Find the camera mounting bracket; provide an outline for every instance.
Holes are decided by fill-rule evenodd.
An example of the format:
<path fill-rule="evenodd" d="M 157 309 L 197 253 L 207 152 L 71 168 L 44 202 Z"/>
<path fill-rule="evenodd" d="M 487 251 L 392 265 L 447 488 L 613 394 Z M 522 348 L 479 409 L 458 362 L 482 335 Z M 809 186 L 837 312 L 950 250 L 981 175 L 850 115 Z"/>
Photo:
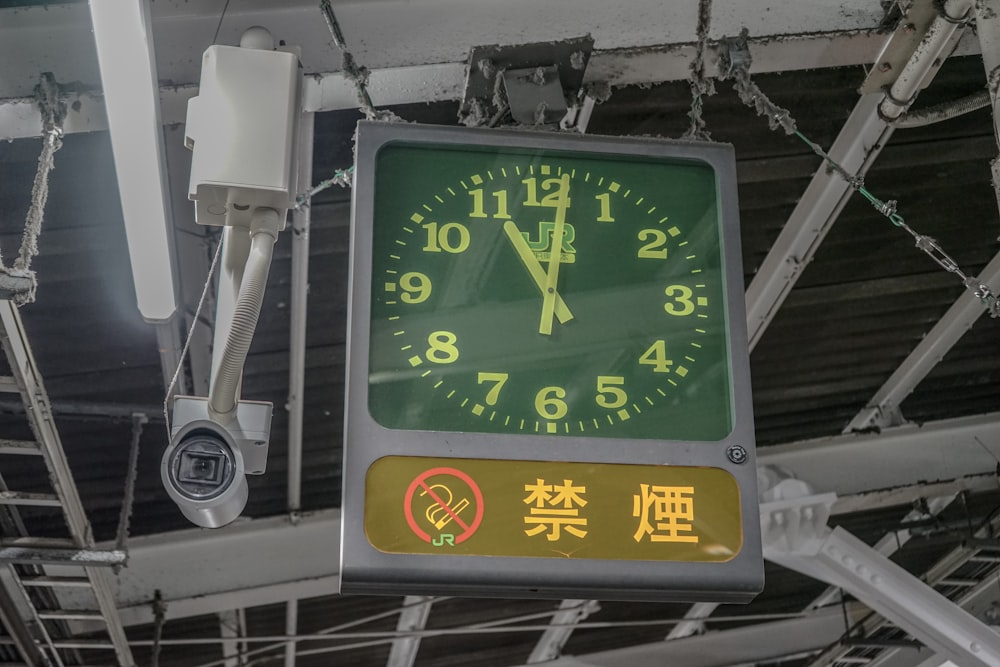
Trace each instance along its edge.
<path fill-rule="evenodd" d="M 247 474 L 264 474 L 266 467 L 273 405 L 267 402 L 239 400 L 233 421 L 219 426 L 230 434 L 238 446 L 243 457 Z M 205 420 L 218 422 L 209 417 L 208 398 L 189 396 L 177 396 L 174 400 L 171 427 L 171 438 L 181 429 L 192 422 Z"/>

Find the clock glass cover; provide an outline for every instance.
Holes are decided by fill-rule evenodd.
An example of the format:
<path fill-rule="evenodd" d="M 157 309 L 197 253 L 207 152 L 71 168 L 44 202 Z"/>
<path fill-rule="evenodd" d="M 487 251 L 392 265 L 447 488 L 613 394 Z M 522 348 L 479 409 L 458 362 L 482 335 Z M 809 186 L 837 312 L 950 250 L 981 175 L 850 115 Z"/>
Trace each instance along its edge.
<path fill-rule="evenodd" d="M 380 148 L 375 160 L 368 410 L 378 424 L 392 429 L 634 439 L 717 441 L 729 435 L 734 425 L 718 182 L 714 167 L 700 160 L 512 147 L 393 141 Z"/>

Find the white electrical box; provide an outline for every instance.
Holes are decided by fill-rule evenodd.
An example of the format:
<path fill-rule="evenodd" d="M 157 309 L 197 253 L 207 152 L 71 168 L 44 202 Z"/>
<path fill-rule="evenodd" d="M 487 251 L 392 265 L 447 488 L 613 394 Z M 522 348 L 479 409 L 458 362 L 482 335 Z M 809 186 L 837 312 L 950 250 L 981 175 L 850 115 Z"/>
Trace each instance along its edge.
<path fill-rule="evenodd" d="M 199 95 L 189 100 L 184 144 L 193 151 L 189 195 L 196 203 L 196 220 L 199 224 L 248 226 L 254 207 L 276 208 L 283 219 L 287 209 L 293 207 L 297 189 L 297 136 L 300 107 L 301 78 L 298 55 L 289 52 L 251 48 L 213 45 L 206 50 L 203 57 Z"/>

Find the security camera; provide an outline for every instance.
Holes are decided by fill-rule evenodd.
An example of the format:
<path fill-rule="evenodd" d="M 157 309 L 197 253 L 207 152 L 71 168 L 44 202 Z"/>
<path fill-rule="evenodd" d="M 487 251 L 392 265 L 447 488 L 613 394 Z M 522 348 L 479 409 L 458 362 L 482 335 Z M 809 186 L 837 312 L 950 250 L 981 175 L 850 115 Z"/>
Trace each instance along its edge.
<path fill-rule="evenodd" d="M 275 241 L 284 227 L 288 209 L 296 204 L 298 164 L 296 151 L 302 79 L 297 48 L 274 47 L 269 31 L 255 26 L 245 32 L 239 47 L 212 45 L 203 54 L 199 95 L 189 100 L 184 144 L 193 151 L 188 197 L 196 202 L 195 220 L 200 224 L 224 226 L 214 337 L 211 381 L 207 398 L 178 396 L 174 400 L 171 440 L 161 462 L 161 478 L 168 493 L 188 519 L 201 527 L 218 528 L 238 518 L 249 497 L 245 474 L 264 474 L 273 406 L 269 403 L 239 400 L 243 370 L 261 308 Z"/>
<path fill-rule="evenodd" d="M 248 493 L 243 456 L 232 437 L 221 425 L 209 420 L 198 420 L 183 426 L 171 440 L 171 444 L 164 454 L 161 464 L 161 476 L 167 492 L 188 519 L 199 526 L 214 528 L 227 524 L 240 515 L 248 499 Z"/>
<path fill-rule="evenodd" d="M 241 513 L 248 499 L 247 474 L 262 474 L 266 465 L 268 433 L 270 429 L 271 403 L 240 401 L 234 419 L 224 424 L 210 418 L 207 399 L 195 397 L 180 396 L 175 398 L 171 441 L 161 460 L 161 479 L 168 494 L 187 519 L 196 525 L 209 528 L 218 528 L 235 520 Z"/>

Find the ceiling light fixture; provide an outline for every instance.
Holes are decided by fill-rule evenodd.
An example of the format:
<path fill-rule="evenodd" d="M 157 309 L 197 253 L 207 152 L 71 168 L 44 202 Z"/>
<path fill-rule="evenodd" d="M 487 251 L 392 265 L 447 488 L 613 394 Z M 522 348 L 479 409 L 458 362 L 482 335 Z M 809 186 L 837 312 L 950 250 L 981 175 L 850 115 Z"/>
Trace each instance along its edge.
<path fill-rule="evenodd" d="M 168 200 L 166 196 L 163 143 L 159 109 L 159 94 L 152 38 L 149 4 L 148 0 L 91 0 L 89 4 L 101 76 L 122 209 L 139 311 L 147 321 L 168 320 L 176 311 L 176 292 L 172 266 L 169 230 Z"/>

